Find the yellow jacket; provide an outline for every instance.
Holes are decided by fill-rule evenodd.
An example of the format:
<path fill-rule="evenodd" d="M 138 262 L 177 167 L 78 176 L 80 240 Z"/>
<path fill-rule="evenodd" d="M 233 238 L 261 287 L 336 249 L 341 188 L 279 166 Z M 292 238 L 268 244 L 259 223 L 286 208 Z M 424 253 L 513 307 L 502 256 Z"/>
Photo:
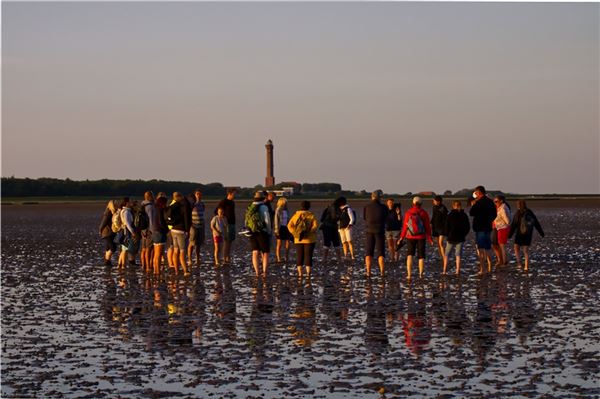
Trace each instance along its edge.
<path fill-rule="evenodd" d="M 312 212 L 303 210 L 298 210 L 292 217 L 288 223 L 287 227 L 290 232 L 294 237 L 294 243 L 299 244 L 310 244 L 316 242 L 317 238 L 318 223 L 315 216 Z M 296 233 L 297 231 L 297 226 L 298 222 L 301 217 L 306 218 L 306 222 L 310 227 L 309 231 L 305 233 L 303 238 L 304 239 L 300 240 Z"/>

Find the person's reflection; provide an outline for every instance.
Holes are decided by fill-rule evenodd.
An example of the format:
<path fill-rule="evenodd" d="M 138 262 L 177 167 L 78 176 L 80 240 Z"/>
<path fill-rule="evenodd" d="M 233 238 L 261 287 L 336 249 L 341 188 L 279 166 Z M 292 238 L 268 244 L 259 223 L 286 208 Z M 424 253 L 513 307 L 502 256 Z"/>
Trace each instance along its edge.
<path fill-rule="evenodd" d="M 509 327 L 509 319 L 508 290 L 507 281 L 508 277 L 506 272 L 501 271 L 501 272 L 496 273 L 496 278 L 493 282 L 493 302 L 491 307 L 492 309 L 493 321 L 497 335 L 496 339 L 503 338 L 508 331 Z"/>
<path fill-rule="evenodd" d="M 339 297 L 338 301 L 339 311 L 339 317 L 341 324 L 344 328 L 343 332 L 349 333 L 348 328 L 348 323 L 349 311 L 352 300 L 353 292 L 353 283 L 354 279 L 352 266 L 349 266 L 343 269 L 339 277 Z"/>
<path fill-rule="evenodd" d="M 132 328 L 133 322 L 133 318 L 137 316 L 141 309 L 139 304 L 141 294 L 138 281 L 134 272 L 122 270 L 116 275 L 115 295 L 111 313 L 113 322 L 116 329 L 124 341 L 130 340 L 133 334 Z"/>
<path fill-rule="evenodd" d="M 330 326 L 341 331 L 345 324 L 345 318 L 342 313 L 343 311 L 340 301 L 340 293 L 339 275 L 335 274 L 326 274 L 323 278 L 323 287 L 322 310 L 323 313 L 327 318 L 324 324 L 326 330 Z"/>
<path fill-rule="evenodd" d="M 424 284 L 421 284 L 415 288 L 410 282 L 405 296 L 406 302 L 406 310 L 404 314 L 402 322 L 406 346 L 412 353 L 418 357 L 427 347 L 430 341 L 431 333 L 431 327 L 427 312 L 427 307 Z"/>
<path fill-rule="evenodd" d="M 470 330 L 470 320 L 467 313 L 463 291 L 462 281 L 458 280 L 454 287 L 449 286 L 445 281 L 442 286 L 446 300 L 446 311 L 444 319 L 444 325 L 446 334 L 453 344 L 459 347 L 463 345 L 465 341 L 467 332 Z"/>
<path fill-rule="evenodd" d="M 386 351 L 389 343 L 386 326 L 385 292 L 386 288 L 385 278 L 381 278 L 380 282 L 377 286 L 377 292 L 374 292 L 372 279 L 368 277 L 365 284 L 366 306 L 365 342 L 365 344 L 368 350 L 375 355 L 380 355 Z"/>
<path fill-rule="evenodd" d="M 494 325 L 492 306 L 494 302 L 493 281 L 493 276 L 489 274 L 481 277 L 478 282 L 476 290 L 477 298 L 477 308 L 472 331 L 473 337 L 472 341 L 473 349 L 478 359 L 481 370 L 488 366 L 486 356 L 490 349 L 494 347 L 496 340 L 496 329 Z"/>
<path fill-rule="evenodd" d="M 305 349 L 309 349 L 316 340 L 318 336 L 318 330 L 316 322 L 316 300 L 314 296 L 312 282 L 310 278 L 305 280 L 299 278 L 296 285 L 296 302 L 294 310 L 291 316 L 291 323 L 289 330 L 293 337 L 295 344 Z"/>
<path fill-rule="evenodd" d="M 149 313 L 146 318 L 147 322 L 147 326 L 146 347 L 148 351 L 161 351 L 165 349 L 167 340 L 169 316 L 167 311 L 168 299 L 168 291 L 166 281 L 161 277 L 157 277 L 153 282 L 152 286 L 149 292 L 152 301 Z"/>
<path fill-rule="evenodd" d="M 392 275 L 392 273 L 388 273 L 386 277 L 387 281 L 386 286 L 386 293 L 385 295 L 387 303 L 386 308 L 386 312 L 387 328 L 389 333 L 393 334 L 397 326 L 401 324 L 403 307 L 402 300 L 402 295 L 401 278 L 397 275 Z"/>
<path fill-rule="evenodd" d="M 274 305 L 272 291 L 272 287 L 270 279 L 264 279 L 256 278 L 252 291 L 253 303 L 249 322 L 246 328 L 248 339 L 248 344 L 251 351 L 260 365 L 263 362 L 266 349 L 274 324 L 273 319 L 273 311 Z"/>
<path fill-rule="evenodd" d="M 169 292 L 167 308 L 169 316 L 169 342 L 172 346 L 171 349 L 177 350 L 178 348 L 192 346 L 193 327 L 189 321 L 189 315 L 190 309 L 188 293 L 188 281 L 174 276 L 168 283 Z"/>
<path fill-rule="evenodd" d="M 532 330 L 540 318 L 540 309 L 536 309 L 535 305 L 531 297 L 531 293 L 533 282 L 529 276 L 520 276 L 516 278 L 516 285 L 514 295 L 514 300 L 512 306 L 512 317 L 516 332 L 522 345 L 525 344 Z"/>
<path fill-rule="evenodd" d="M 206 315 L 206 290 L 202 278 L 196 277 L 191 283 L 190 290 L 188 295 L 190 308 L 189 313 L 191 328 L 193 332 L 192 343 L 195 346 L 199 346 L 202 342 L 203 336 L 202 332 L 207 318 Z"/>
<path fill-rule="evenodd" d="M 277 324 L 286 326 L 289 325 L 289 321 L 292 305 L 292 298 L 293 298 L 290 278 L 285 275 L 276 277 L 274 283 L 275 287 L 274 291 L 275 295 L 276 308 Z"/>
<path fill-rule="evenodd" d="M 105 290 L 101 301 L 103 312 L 104 317 L 106 321 L 110 326 L 114 320 L 114 310 L 116 305 L 117 291 L 117 286 L 116 282 L 111 273 L 110 267 L 106 268 L 103 278 Z"/>
<path fill-rule="evenodd" d="M 236 304 L 236 293 L 232 283 L 231 274 L 229 265 L 224 265 L 224 266 L 215 270 L 214 308 L 214 313 L 216 317 L 217 323 L 229 339 L 233 341 L 237 337 L 236 324 L 236 317 L 237 313 Z"/>

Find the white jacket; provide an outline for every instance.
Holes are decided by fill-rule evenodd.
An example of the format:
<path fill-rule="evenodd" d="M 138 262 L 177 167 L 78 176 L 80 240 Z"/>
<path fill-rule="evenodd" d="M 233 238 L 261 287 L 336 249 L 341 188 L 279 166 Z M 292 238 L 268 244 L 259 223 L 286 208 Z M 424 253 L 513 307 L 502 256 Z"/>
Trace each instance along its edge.
<path fill-rule="evenodd" d="M 498 229 L 498 230 L 510 227 L 511 219 L 511 214 L 510 210 L 507 205 L 503 203 L 500 207 L 497 208 L 497 215 L 495 221 L 494 219 L 496 229 Z"/>

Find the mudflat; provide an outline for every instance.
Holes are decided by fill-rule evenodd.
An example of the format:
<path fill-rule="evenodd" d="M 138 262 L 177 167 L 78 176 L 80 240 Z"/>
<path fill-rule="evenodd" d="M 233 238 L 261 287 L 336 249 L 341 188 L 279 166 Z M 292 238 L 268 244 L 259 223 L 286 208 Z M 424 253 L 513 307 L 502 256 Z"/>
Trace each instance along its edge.
<path fill-rule="evenodd" d="M 272 264 L 267 279 L 256 279 L 251 266 L 248 239 L 237 236 L 231 265 L 216 268 L 211 264 L 212 243 L 205 241 L 203 262 L 186 278 L 166 272 L 159 276 L 146 275 L 137 265 L 124 270 L 101 265 L 102 248 L 97 229 L 105 204 L 47 204 L 2 206 L 2 321 L 2 398 L 46 397 L 151 397 L 313 397 L 332 398 L 541 396 L 600 397 L 600 268 L 600 204 L 598 200 L 527 201 L 546 231 L 545 239 L 534 234 L 530 272 L 523 272 L 513 263 L 481 277 L 477 275 L 472 233 L 467 239 L 461 277 L 442 276 L 440 256 L 429 246 L 424 278 L 406 282 L 405 260 L 387 263 L 385 279 L 375 270 L 371 279 L 364 276 L 364 226 L 361 220 L 355 231 L 356 261 L 323 261 L 320 241 L 315 252 L 314 274 L 310 280 L 297 278 L 293 258 L 286 264 Z M 238 230 L 242 225 L 245 202 L 237 202 Z M 319 217 L 326 201 L 313 202 L 314 213 Z M 360 218 L 365 201 L 352 203 Z M 293 212 L 299 205 L 292 201 L 290 208 Z"/>

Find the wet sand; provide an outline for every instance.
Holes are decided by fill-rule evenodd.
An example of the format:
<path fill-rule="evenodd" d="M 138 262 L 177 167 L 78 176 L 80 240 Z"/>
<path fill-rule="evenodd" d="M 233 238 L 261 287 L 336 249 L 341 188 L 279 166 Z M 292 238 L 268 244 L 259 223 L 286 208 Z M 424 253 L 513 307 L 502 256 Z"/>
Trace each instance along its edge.
<path fill-rule="evenodd" d="M 205 244 L 203 265 L 194 268 L 191 279 L 166 274 L 160 278 L 147 276 L 135 266 L 123 271 L 101 265 L 102 247 L 96 231 L 104 205 L 100 204 L 2 206 L 2 398 L 45 397 L 149 397 L 265 397 L 389 398 L 396 397 L 512 397 L 600 397 L 600 316 L 598 309 L 600 286 L 600 203 L 585 201 L 529 201 L 545 229 L 546 238 L 534 237 L 531 271 L 526 274 L 513 264 L 483 277 L 477 277 L 472 235 L 468 239 L 461 278 L 440 276 L 440 259 L 429 247 L 425 278 L 407 284 L 404 262 L 387 264 L 387 277 L 365 278 L 363 261 L 322 263 L 322 250 L 317 246 L 314 274 L 310 281 L 297 279 L 293 261 L 285 265 L 272 265 L 268 279 L 254 278 L 247 239 L 236 239 L 233 264 L 217 269 L 209 263 L 213 245 Z M 359 223 L 356 243 L 358 259 L 364 255 L 363 225 Z M 238 229 L 242 218 L 243 202 L 238 203 Z M 324 203 L 315 203 L 315 211 L 319 216 Z"/>

